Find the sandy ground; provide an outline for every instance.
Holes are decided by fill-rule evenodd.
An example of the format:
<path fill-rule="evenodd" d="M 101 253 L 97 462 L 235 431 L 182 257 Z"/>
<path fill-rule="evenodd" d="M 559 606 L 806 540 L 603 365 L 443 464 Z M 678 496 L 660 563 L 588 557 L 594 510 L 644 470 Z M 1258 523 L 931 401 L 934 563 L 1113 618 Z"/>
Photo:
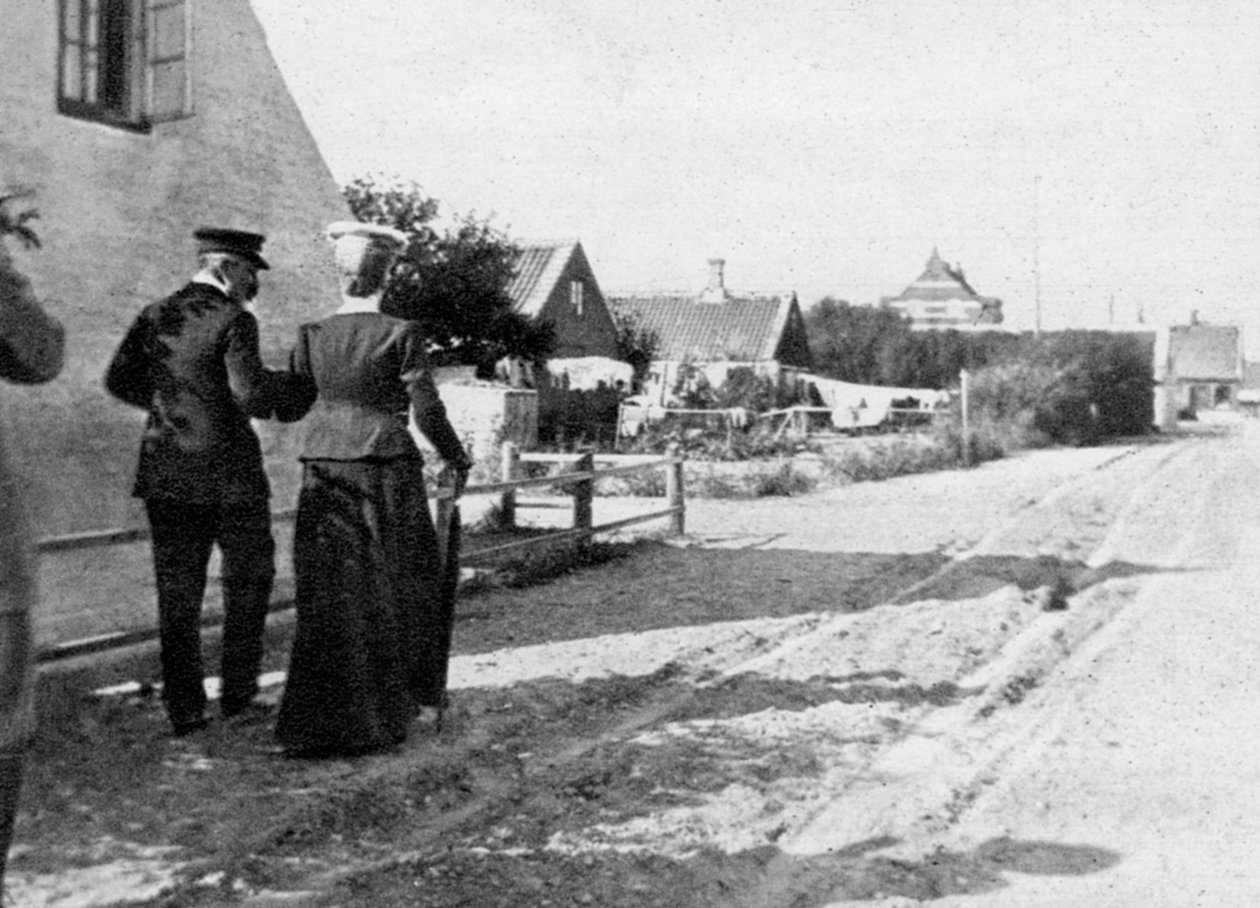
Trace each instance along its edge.
<path fill-rule="evenodd" d="M 827 906 L 849 904 L 1252 905 L 1260 880 L 1248 859 L 1256 843 L 1258 741 L 1249 709 L 1256 700 L 1260 533 L 1254 424 L 1233 424 L 1135 445 L 1041 452 L 971 470 L 863 484 L 787 499 L 690 502 L 685 538 L 637 545 L 630 556 L 529 589 L 487 591 L 461 601 L 452 672 L 453 715 L 440 731 L 424 727 L 396 754 L 320 763 L 284 761 L 274 754 L 268 725 L 217 726 L 196 739 L 170 740 L 153 699 L 123 694 L 73 701 L 63 689 L 35 754 L 9 882 L 16 906 L 191 905 Z M 283 645 L 269 666 L 282 681 Z"/>

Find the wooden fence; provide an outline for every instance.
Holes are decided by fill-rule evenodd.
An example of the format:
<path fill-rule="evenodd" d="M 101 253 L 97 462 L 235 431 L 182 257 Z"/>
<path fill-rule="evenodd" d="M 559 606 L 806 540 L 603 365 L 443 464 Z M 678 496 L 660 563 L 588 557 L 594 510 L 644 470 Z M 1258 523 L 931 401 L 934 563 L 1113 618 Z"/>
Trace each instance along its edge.
<path fill-rule="evenodd" d="M 668 519 L 670 532 L 681 535 L 685 530 L 685 495 L 683 479 L 683 457 L 673 448 L 664 457 L 627 455 L 522 453 L 509 442 L 503 447 L 502 481 L 467 486 L 463 496 L 498 495 L 502 526 L 514 526 L 517 508 L 555 506 L 550 503 L 521 501 L 516 493 L 523 489 L 563 486 L 572 500 L 573 526 L 459 555 L 461 566 L 489 560 L 520 549 L 543 546 L 564 539 L 584 539 L 646 521 Z M 601 478 L 647 473 L 665 470 L 665 508 L 597 525 L 593 522 L 594 483 Z M 134 645 L 156 639 L 159 633 L 154 627 L 105 634 L 86 639 L 63 643 L 41 650 L 37 658 L 41 663 Z M 151 538 L 148 526 L 54 536 L 38 541 L 37 552 L 47 554 L 141 542 Z M 457 504 L 449 477 L 444 472 L 428 491 L 433 502 L 440 551 L 445 559 L 451 517 Z M 564 472 L 540 477 L 522 477 L 522 463 L 561 465 L 568 467 Z M 297 514 L 294 508 L 273 513 L 273 521 L 292 521 Z M 201 625 L 214 627 L 222 623 L 221 615 L 207 615 Z M 273 603 L 272 612 L 292 609 L 292 602 Z M 604 469 L 596 469 L 596 464 L 612 464 Z"/>
<path fill-rule="evenodd" d="M 571 499 L 572 526 L 537 537 L 519 540 L 469 553 L 461 558 L 461 562 L 483 560 L 510 550 L 543 544 L 565 538 L 589 538 L 598 533 L 608 532 L 651 520 L 668 519 L 670 532 L 677 534 L 685 533 L 685 495 L 683 473 L 684 459 L 675 446 L 663 457 L 647 455 L 521 453 L 515 444 L 506 441 L 501 450 L 501 482 L 468 486 L 464 495 L 498 494 L 500 524 L 508 529 L 516 525 L 518 509 L 530 507 L 550 508 L 558 505 L 553 501 L 524 500 L 517 493 L 524 489 L 563 486 Z M 596 480 L 604 478 L 648 473 L 662 469 L 665 474 L 665 508 L 596 525 L 593 521 L 593 505 Z M 449 508 L 455 506 L 447 490 L 445 496 L 438 494 L 437 519 L 439 528 L 449 526 Z M 566 467 L 563 472 L 534 477 L 522 477 L 526 463 Z"/>

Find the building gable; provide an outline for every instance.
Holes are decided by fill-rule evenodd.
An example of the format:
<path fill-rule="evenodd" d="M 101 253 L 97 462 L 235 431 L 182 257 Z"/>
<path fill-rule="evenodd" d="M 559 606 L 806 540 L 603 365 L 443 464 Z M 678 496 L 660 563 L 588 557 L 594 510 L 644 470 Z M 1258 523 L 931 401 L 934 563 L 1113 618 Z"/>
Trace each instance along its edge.
<path fill-rule="evenodd" d="M 881 303 L 889 306 L 909 319 L 914 328 L 955 327 L 978 325 L 994 325 L 1002 322 L 1001 299 L 979 295 L 967 280 L 960 265 L 951 266 L 940 257 L 938 250 L 934 248 L 921 275 L 898 295 L 882 298 Z"/>
<path fill-rule="evenodd" d="M 552 324 L 556 337 L 555 357 L 562 358 L 597 356 L 613 358 L 617 357 L 616 326 L 580 241 L 575 240 L 555 243 L 530 243 L 524 245 L 507 292 L 512 299 L 514 311 Z"/>
<path fill-rule="evenodd" d="M 319 317 L 336 306 L 337 286 L 321 229 L 330 221 L 349 217 L 347 206 L 268 49 L 266 36 L 247 0 L 128 0 L 109 9 L 144 10 L 145 44 L 145 86 L 125 80 L 101 90 L 74 82 L 74 67 L 99 51 L 76 41 L 66 17 L 84 9 L 83 0 L 0 0 L 0 54 L 6 73 L 0 81 L 0 185 L 31 187 L 42 248 L 13 256 L 51 312 L 65 323 L 69 339 L 66 368 L 55 382 L 11 396 L 6 417 L 10 447 L 31 482 L 31 499 L 41 535 L 134 524 L 140 516 L 129 494 L 138 440 L 137 413 L 104 394 L 100 375 L 131 320 L 144 305 L 179 288 L 196 269 L 194 228 L 205 225 L 241 228 L 267 235 L 264 253 L 273 269 L 263 273 L 257 310 L 267 362 L 283 365 L 299 322 Z M 259 423 L 275 499 L 291 502 L 298 483 L 295 429 Z M 120 120 L 88 115 L 69 101 L 108 106 Z"/>
<path fill-rule="evenodd" d="M 1240 329 L 1235 326 L 1192 324 L 1170 327 L 1168 341 L 1168 354 L 1169 370 L 1178 380 L 1208 382 L 1240 382 L 1243 377 L 1243 364 Z"/>

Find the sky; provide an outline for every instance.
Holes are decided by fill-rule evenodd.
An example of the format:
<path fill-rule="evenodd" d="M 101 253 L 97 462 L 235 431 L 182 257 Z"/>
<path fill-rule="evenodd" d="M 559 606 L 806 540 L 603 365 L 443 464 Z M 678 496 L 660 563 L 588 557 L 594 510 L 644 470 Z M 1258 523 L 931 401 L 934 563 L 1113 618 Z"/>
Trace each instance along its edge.
<path fill-rule="evenodd" d="M 370 175 L 416 182 L 450 214 L 486 218 L 516 241 L 580 238 L 604 295 L 701 290 L 712 258 L 724 258 L 726 283 L 733 292 L 795 292 L 805 307 L 825 296 L 866 304 L 899 293 L 921 273 L 934 247 L 982 294 L 1003 298 L 1007 323 L 1021 328 L 1186 322 L 1194 310 L 1203 321 L 1243 325 L 1249 353 L 1260 354 L 1260 4 L 1253 0 L 768 0 L 479 0 L 471 5 L 402 0 L 251 0 L 278 64 L 336 178 Z"/>

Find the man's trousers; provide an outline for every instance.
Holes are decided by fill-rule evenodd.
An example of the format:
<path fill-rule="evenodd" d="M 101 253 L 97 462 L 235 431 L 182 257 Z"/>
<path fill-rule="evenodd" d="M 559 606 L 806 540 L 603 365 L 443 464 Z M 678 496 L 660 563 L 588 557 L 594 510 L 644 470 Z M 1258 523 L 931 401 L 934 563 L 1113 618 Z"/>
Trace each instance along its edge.
<path fill-rule="evenodd" d="M 274 575 L 274 547 L 267 500 L 229 505 L 194 504 L 150 497 L 145 502 L 152 534 L 152 547 L 158 599 L 164 701 L 170 719 L 177 733 L 203 724 L 206 705 L 200 629 L 207 570 L 213 546 L 217 544 L 221 553 L 224 612 L 221 667 L 222 683 L 221 710 L 228 716 L 246 706 L 257 692 L 257 677 L 262 655 L 263 635 Z"/>

